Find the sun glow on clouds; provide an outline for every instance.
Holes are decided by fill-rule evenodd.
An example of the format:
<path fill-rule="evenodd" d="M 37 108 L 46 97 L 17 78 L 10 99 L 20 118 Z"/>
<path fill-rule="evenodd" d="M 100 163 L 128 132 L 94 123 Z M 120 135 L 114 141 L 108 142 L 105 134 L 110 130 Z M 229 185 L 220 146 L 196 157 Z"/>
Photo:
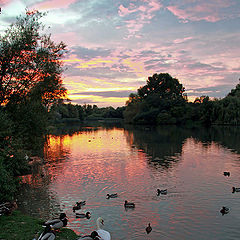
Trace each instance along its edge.
<path fill-rule="evenodd" d="M 75 103 L 79 103 L 83 100 L 88 103 L 95 102 L 99 104 L 109 106 L 118 102 L 120 107 L 126 103 L 126 96 L 129 91 L 136 92 L 139 87 L 145 85 L 147 78 L 155 73 L 167 72 L 180 81 L 191 96 L 195 94 L 197 98 L 199 93 L 214 96 L 224 97 L 225 89 L 232 90 L 238 82 L 240 72 L 239 57 L 240 52 L 239 47 L 240 35 L 238 29 L 239 23 L 239 0 L 173 0 L 169 1 L 151 0 L 121 0 L 117 1 L 111 0 L 98 1 L 94 0 L 37 0 L 1 0 L 2 13 L 0 17 L 0 31 L 4 29 L 6 25 L 11 23 L 16 16 L 24 12 L 25 8 L 48 11 L 47 16 L 43 18 L 44 24 L 51 27 L 48 31 L 56 43 L 62 41 L 67 44 L 69 52 L 63 61 L 66 70 L 63 77 L 64 85 L 68 90 L 69 96 Z M 206 90 L 214 86 L 216 89 Z"/>
<path fill-rule="evenodd" d="M 109 106 L 115 107 L 124 106 L 124 104 L 128 99 L 128 97 L 121 98 L 115 97 L 110 97 L 108 98 L 99 96 L 91 95 L 73 95 L 69 94 L 69 98 L 71 99 L 73 104 L 75 103 L 78 104 L 91 104 L 89 105 L 95 104 L 100 107 Z"/>

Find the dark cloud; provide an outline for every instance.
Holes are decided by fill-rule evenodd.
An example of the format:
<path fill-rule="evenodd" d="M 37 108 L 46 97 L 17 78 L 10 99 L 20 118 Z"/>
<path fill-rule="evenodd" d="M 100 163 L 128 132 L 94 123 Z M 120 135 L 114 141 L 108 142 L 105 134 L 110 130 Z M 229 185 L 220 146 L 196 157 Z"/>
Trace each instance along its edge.
<path fill-rule="evenodd" d="M 74 99 L 76 100 L 72 100 L 71 103 L 80 104 L 80 105 L 87 104 L 94 105 L 92 104 L 97 104 L 100 102 L 94 101 L 91 99 Z"/>
<path fill-rule="evenodd" d="M 94 78 L 110 79 L 114 81 L 115 83 L 115 80 L 123 78 L 135 79 L 137 76 L 134 72 L 122 71 L 120 69 L 116 69 L 108 67 L 98 67 L 89 69 L 77 68 L 72 68 L 70 64 L 68 65 L 68 69 L 66 72 L 67 75 L 70 76 L 90 77 Z M 75 64 L 75 66 L 79 65 L 80 64 Z"/>
<path fill-rule="evenodd" d="M 186 66 L 190 69 L 194 69 L 192 70 L 197 69 L 205 69 L 215 71 L 222 71 L 226 69 L 222 67 L 215 67 L 209 64 L 205 64 L 200 62 L 195 62 L 197 63 L 189 64 Z"/>
<path fill-rule="evenodd" d="M 201 88 L 187 89 L 186 93 L 187 91 L 188 96 L 199 96 L 206 95 L 206 96 L 219 98 L 225 96 L 230 92 L 233 87 L 234 86 L 228 85 L 218 85 L 220 86 L 209 87 Z"/>
<path fill-rule="evenodd" d="M 71 48 L 71 54 L 76 54 L 79 58 L 88 60 L 97 57 L 106 57 L 110 55 L 111 54 L 111 50 L 107 49 L 99 48 L 94 49 L 86 48 L 79 46 L 75 46 Z"/>

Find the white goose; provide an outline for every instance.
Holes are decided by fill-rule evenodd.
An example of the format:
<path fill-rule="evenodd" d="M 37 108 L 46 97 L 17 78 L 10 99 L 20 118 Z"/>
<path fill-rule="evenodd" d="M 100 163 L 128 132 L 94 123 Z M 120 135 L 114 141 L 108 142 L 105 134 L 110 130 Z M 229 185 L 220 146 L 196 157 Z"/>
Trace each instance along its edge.
<path fill-rule="evenodd" d="M 101 238 L 103 240 L 111 240 L 111 236 L 109 232 L 105 230 L 102 229 L 103 225 L 104 225 L 104 221 L 102 217 L 99 217 L 96 222 L 97 224 L 97 229 L 96 231 Z"/>

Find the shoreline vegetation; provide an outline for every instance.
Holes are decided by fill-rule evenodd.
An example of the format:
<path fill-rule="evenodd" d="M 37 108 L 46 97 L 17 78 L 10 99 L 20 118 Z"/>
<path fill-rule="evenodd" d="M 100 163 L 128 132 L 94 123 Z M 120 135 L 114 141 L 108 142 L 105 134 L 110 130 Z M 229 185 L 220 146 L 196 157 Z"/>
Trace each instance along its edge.
<path fill-rule="evenodd" d="M 2 231 L 0 231 L 0 239 L 3 240 L 31 240 L 38 237 L 43 230 L 42 224 L 44 221 L 28 215 L 23 214 L 21 211 L 17 210 L 14 210 L 11 215 L 6 215 L 0 216 L 0 224 Z M 64 228 L 63 227 L 56 235 L 56 239 L 63 240 L 70 240 L 75 239 L 78 237 L 75 232 L 70 229 Z"/>

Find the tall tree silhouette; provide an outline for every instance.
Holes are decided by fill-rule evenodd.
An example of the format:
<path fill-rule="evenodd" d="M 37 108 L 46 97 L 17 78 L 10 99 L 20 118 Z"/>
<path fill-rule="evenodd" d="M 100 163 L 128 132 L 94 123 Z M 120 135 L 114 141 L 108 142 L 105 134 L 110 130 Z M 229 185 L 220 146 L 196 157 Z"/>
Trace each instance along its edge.
<path fill-rule="evenodd" d="M 11 101 L 20 101 L 21 99 L 34 94 L 41 98 L 43 103 L 47 105 L 56 100 L 65 96 L 66 90 L 62 85 L 61 74 L 63 70 L 62 65 L 61 58 L 66 51 L 66 45 L 62 42 L 57 44 L 52 41 L 50 35 L 43 33 L 44 26 L 39 20 L 45 15 L 37 11 L 30 12 L 26 11 L 25 15 L 17 18 L 16 22 L 11 25 L 5 32 L 5 35 L 0 37 L 0 105 L 4 105 Z"/>

